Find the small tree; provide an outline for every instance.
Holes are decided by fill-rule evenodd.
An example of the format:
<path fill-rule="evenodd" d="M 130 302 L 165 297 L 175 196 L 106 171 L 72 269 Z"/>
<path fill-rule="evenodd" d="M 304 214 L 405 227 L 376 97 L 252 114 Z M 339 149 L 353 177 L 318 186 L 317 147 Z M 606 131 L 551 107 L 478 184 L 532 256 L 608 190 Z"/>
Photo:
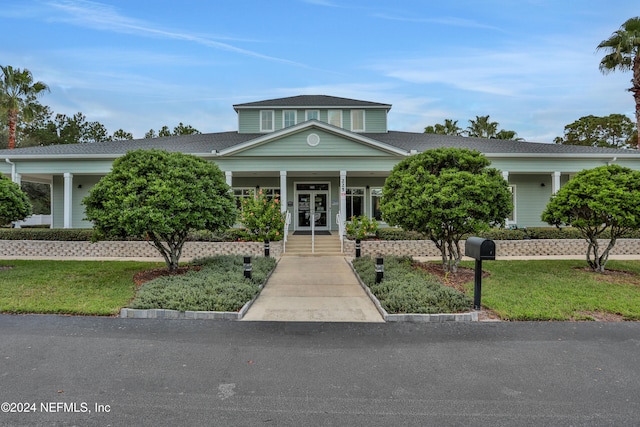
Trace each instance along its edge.
<path fill-rule="evenodd" d="M 552 225 L 570 225 L 580 230 L 588 244 L 586 259 L 589 266 L 596 272 L 604 272 L 610 251 L 614 246 L 617 239 L 630 231 L 640 229 L 640 171 L 636 171 L 616 165 L 608 165 L 580 172 L 553 196 L 542 215 L 542 220 Z M 600 253 L 599 239 L 607 229 L 610 233 L 610 240 L 604 251 Z"/>
<path fill-rule="evenodd" d="M 242 202 L 241 222 L 252 240 L 260 241 L 271 240 L 279 240 L 283 238 L 284 226 L 285 220 L 280 210 L 280 202 L 278 196 L 270 200 L 264 195 L 262 190 L 259 190 L 258 194 L 243 199 Z"/>
<path fill-rule="evenodd" d="M 444 270 L 455 273 L 462 256 L 459 242 L 464 234 L 475 233 L 488 229 L 491 224 L 503 224 L 512 209 L 511 196 L 508 185 L 497 169 L 489 168 L 490 161 L 478 152 L 464 149 L 442 148 L 428 151 L 407 158 L 395 166 L 384 185 L 381 207 L 383 218 L 390 225 L 399 225 L 406 229 L 424 233 L 434 242 L 441 253 Z"/>
<path fill-rule="evenodd" d="M 162 254 L 170 272 L 177 269 L 183 245 L 190 230 L 206 230 L 215 231 L 232 227 L 237 216 L 234 199 L 222 173 L 217 166 L 197 157 L 180 153 L 171 153 L 161 150 L 136 150 L 128 153 L 114 162 L 112 171 L 100 180 L 84 200 L 87 218 L 94 222 L 96 241 L 105 237 L 133 237 L 144 238 Z"/>
<path fill-rule="evenodd" d="M 31 205 L 27 196 L 18 185 L 5 176 L 0 173 L 0 225 L 5 225 L 11 222 L 22 220 L 31 215 L 32 209 Z"/>

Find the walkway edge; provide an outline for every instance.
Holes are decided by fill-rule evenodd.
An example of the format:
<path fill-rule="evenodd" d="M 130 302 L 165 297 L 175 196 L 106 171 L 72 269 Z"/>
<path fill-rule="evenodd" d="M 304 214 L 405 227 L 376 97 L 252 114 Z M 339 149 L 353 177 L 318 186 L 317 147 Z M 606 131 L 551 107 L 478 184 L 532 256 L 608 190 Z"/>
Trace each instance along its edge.
<path fill-rule="evenodd" d="M 380 302 L 361 279 L 350 261 L 345 258 L 345 262 L 349 265 L 361 286 L 372 301 L 383 318 L 387 322 L 411 322 L 415 323 L 442 322 L 447 322 L 451 321 L 456 322 L 475 321 L 479 321 L 478 313 L 477 311 L 461 313 L 449 313 L 427 314 L 389 314 L 382 306 Z"/>

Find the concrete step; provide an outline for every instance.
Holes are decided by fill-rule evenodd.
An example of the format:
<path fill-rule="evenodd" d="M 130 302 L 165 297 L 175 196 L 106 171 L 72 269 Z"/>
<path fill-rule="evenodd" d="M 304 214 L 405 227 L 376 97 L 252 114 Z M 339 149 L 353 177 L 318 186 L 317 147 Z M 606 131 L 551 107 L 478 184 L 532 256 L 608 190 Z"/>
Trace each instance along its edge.
<path fill-rule="evenodd" d="M 289 235 L 286 243 L 284 256 L 342 256 L 339 236 L 335 235 L 327 236 L 315 236 L 314 246 L 312 251 L 312 240 L 311 236 Z"/>

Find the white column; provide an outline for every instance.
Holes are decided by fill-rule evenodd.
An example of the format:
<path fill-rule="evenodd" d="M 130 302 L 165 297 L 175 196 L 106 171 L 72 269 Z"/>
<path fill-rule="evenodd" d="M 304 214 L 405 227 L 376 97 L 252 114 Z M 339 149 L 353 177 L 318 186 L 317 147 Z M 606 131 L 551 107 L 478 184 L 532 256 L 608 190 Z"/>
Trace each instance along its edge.
<path fill-rule="evenodd" d="M 225 171 L 225 175 L 226 183 L 230 188 L 232 185 L 232 178 L 233 174 L 232 171 Z"/>
<path fill-rule="evenodd" d="M 64 173 L 64 194 L 63 203 L 64 207 L 63 211 L 64 213 L 63 228 L 72 228 L 72 202 L 73 180 L 73 174 L 69 173 Z"/>
<path fill-rule="evenodd" d="M 19 186 L 21 186 L 21 174 L 18 173 L 14 173 L 12 177 L 13 182 Z M 13 224 L 14 228 L 21 228 L 20 221 L 14 221 Z"/>
<path fill-rule="evenodd" d="M 346 194 L 347 188 L 346 177 L 347 171 L 340 171 L 340 210 L 341 218 L 344 224 L 346 221 Z"/>
<path fill-rule="evenodd" d="M 280 171 L 280 191 L 281 211 L 282 213 L 286 212 L 287 208 L 287 172 L 285 171 Z"/>
<path fill-rule="evenodd" d="M 561 172 L 559 171 L 554 171 L 552 177 L 553 177 L 552 184 L 552 194 L 556 194 L 560 188 L 560 182 Z"/>

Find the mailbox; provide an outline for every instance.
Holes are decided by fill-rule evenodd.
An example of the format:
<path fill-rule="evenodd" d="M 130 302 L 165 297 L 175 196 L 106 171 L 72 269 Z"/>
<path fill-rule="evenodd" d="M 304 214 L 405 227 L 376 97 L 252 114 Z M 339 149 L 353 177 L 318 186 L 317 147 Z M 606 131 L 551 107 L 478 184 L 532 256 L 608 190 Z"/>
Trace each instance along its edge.
<path fill-rule="evenodd" d="M 469 237 L 465 243 L 465 255 L 475 259 L 474 292 L 474 310 L 481 310 L 481 292 L 482 270 L 482 260 L 495 260 L 495 241 L 478 237 Z"/>
<path fill-rule="evenodd" d="M 465 243 L 465 255 L 479 261 L 484 260 L 495 260 L 495 241 L 478 237 L 469 237 Z"/>

